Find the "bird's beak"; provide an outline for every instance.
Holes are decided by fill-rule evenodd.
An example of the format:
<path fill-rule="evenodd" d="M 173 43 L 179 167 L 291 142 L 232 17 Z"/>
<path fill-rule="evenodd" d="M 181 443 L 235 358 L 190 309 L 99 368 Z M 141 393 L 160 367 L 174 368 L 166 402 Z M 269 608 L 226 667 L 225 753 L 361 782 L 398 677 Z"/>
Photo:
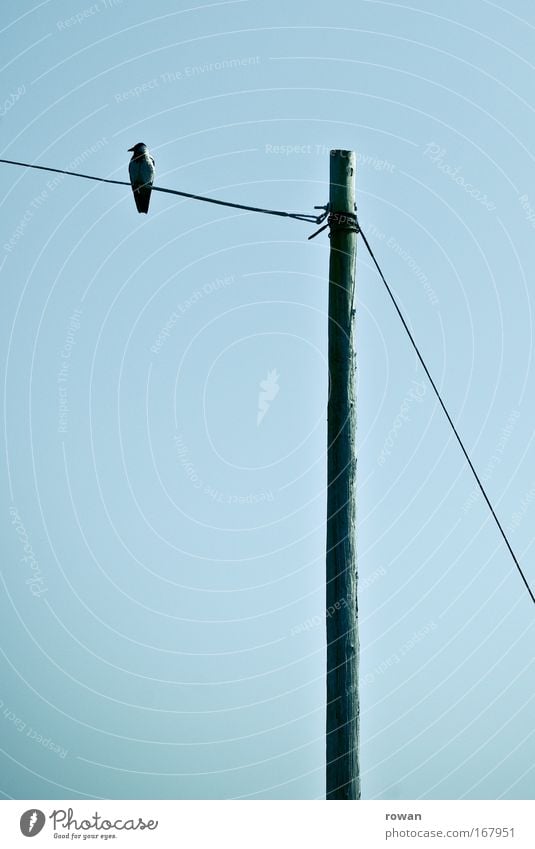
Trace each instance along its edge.
<path fill-rule="evenodd" d="M 128 148 L 128 152 L 134 152 L 134 148 L 130 148 L 129 150 Z"/>

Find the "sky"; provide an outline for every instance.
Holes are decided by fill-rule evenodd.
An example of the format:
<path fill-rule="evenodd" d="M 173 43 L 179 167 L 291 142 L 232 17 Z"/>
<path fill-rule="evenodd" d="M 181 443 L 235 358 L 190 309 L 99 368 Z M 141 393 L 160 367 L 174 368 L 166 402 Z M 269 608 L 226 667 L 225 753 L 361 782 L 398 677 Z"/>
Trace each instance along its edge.
<path fill-rule="evenodd" d="M 1 484 L 0 792 L 4 798 L 321 799 L 325 793 L 325 569 L 328 235 L 307 241 L 315 225 L 153 193 L 148 216 L 137 214 L 130 189 L 1 164 L 0 321 L 3 409 Z M 469 451 L 530 583 L 533 587 L 535 487 L 533 313 L 535 201 L 533 67 L 534 9 L 526 0 L 469 2 L 343 0 L 338 4 L 245 0 L 221 2 L 23 0 L 3 13 L 1 158 L 126 181 L 129 147 L 143 140 L 156 158 L 156 185 L 246 204 L 308 214 L 328 200 L 329 149 L 355 150 L 358 217 Z M 357 273 L 358 549 L 362 792 L 365 799 L 526 799 L 534 797 L 534 608 L 362 243 L 358 242 Z"/>

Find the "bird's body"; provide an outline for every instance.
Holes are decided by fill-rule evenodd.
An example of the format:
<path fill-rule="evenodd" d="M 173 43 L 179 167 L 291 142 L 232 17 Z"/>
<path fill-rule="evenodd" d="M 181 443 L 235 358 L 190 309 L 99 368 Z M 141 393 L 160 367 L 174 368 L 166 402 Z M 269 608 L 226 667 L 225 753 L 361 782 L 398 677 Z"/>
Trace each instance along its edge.
<path fill-rule="evenodd" d="M 138 143 L 128 151 L 133 153 L 129 165 L 129 174 L 137 210 L 140 213 L 148 213 L 152 186 L 154 180 L 155 168 L 155 163 L 153 158 L 150 154 L 147 147 L 144 143 Z"/>

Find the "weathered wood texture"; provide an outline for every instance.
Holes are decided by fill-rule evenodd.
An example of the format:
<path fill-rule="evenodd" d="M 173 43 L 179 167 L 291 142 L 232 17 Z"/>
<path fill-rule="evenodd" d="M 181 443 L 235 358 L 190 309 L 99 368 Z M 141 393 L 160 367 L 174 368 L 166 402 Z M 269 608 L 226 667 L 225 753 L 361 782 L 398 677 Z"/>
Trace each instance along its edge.
<path fill-rule="evenodd" d="M 355 522 L 356 498 L 356 433 L 354 328 L 353 311 L 357 235 L 350 223 L 355 210 L 355 153 L 335 149 L 330 155 L 330 214 L 340 213 L 331 224 L 330 233 L 328 358 L 329 362 L 327 538 L 326 572 L 327 642 L 327 705 L 326 740 L 327 744 L 326 799 L 360 799 L 359 752 L 359 709 L 358 676 L 359 649 L 357 623 L 357 579 Z M 343 213 L 350 213 L 344 221 Z"/>

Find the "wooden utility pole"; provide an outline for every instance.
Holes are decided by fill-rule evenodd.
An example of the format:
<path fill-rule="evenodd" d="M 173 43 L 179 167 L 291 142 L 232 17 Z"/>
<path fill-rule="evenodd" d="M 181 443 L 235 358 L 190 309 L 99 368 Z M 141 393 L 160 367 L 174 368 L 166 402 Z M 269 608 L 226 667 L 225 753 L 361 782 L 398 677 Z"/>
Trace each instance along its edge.
<path fill-rule="evenodd" d="M 358 666 L 359 652 L 357 621 L 357 580 L 355 524 L 356 476 L 356 457 L 355 362 L 353 329 L 357 226 L 355 210 L 355 153 L 351 151 L 330 150 L 330 182 L 329 215 L 330 236 L 328 357 L 329 361 L 327 535 L 326 572 L 327 644 L 326 799 L 360 799 Z"/>

